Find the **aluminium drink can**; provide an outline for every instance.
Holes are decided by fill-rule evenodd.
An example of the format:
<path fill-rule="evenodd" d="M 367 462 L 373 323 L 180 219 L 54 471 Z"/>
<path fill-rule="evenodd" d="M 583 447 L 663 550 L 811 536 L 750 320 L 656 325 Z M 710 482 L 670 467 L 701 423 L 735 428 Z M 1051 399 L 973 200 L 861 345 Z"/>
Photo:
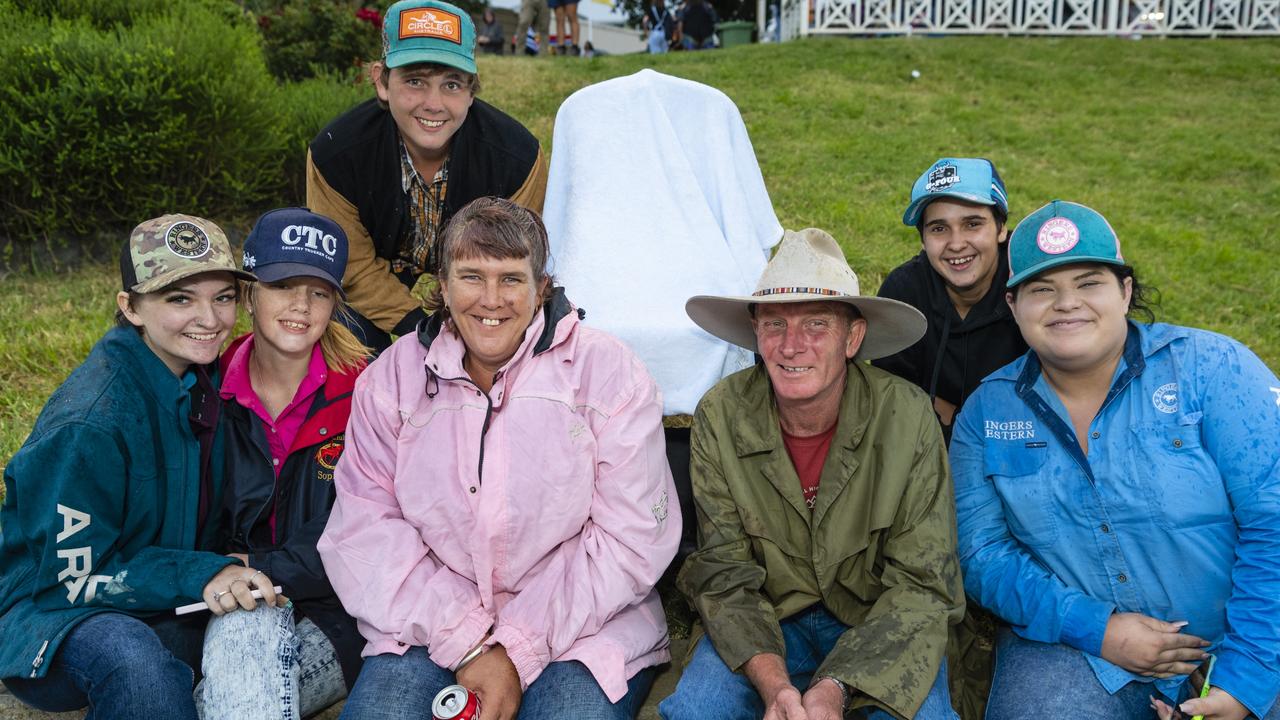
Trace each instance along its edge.
<path fill-rule="evenodd" d="M 478 720 L 480 714 L 479 709 L 479 700 L 475 693 L 460 685 L 451 685 L 441 690 L 436 696 L 432 704 L 432 713 L 435 720 Z"/>

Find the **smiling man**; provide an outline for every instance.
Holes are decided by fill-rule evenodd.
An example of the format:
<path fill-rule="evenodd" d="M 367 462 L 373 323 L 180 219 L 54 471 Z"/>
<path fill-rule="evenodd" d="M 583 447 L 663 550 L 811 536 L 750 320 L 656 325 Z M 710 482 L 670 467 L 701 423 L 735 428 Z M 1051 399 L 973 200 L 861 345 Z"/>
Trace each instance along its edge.
<path fill-rule="evenodd" d="M 387 347 L 393 335 L 407 334 L 426 316 L 419 300 L 410 292 L 423 274 L 435 275 L 438 264 L 436 242 L 439 232 L 460 207 L 481 196 L 502 196 L 540 213 L 546 189 L 547 163 L 536 138 L 516 120 L 478 99 L 479 82 L 474 56 L 476 34 L 471 18 L 456 6 L 434 0 L 402 0 L 388 9 L 384 24 L 384 57 L 370 71 L 378 95 L 335 119 L 310 144 L 307 168 L 307 206 L 339 222 L 350 240 L 350 253 L 343 286 L 355 315 L 349 322 L 360 339 L 377 352 Z"/>
<path fill-rule="evenodd" d="M 1008 204 L 1004 185 L 992 162 L 984 159 L 944 158 L 937 161 L 916 180 L 902 223 L 918 228 L 923 248 L 918 255 L 890 272 L 877 294 L 910 304 L 926 315 L 929 329 L 919 341 L 906 350 L 876 361 L 876 365 L 913 382 L 928 393 L 948 439 L 955 413 L 986 375 L 1026 352 L 1026 347 L 1004 301 L 1004 280 L 1008 275 L 1006 252 Z"/>
<path fill-rule="evenodd" d="M 697 607 L 707 633 L 697 644 L 675 693 L 658 708 L 665 719 L 835 720 L 842 717 L 952 719 L 943 654 L 949 625 L 960 620 L 964 603 L 957 562 L 951 481 L 940 431 L 924 393 L 906 381 L 859 361 L 894 353 L 914 343 L 926 329 L 922 314 L 902 302 L 859 295 L 858 281 L 833 237 L 819 229 L 787 233 L 751 297 L 694 296 L 685 306 L 690 317 L 707 332 L 758 354 L 758 365 L 723 379 L 699 402 L 692 431 L 691 470 L 699 528 L 699 548 L 686 560 L 677 583 Z"/>

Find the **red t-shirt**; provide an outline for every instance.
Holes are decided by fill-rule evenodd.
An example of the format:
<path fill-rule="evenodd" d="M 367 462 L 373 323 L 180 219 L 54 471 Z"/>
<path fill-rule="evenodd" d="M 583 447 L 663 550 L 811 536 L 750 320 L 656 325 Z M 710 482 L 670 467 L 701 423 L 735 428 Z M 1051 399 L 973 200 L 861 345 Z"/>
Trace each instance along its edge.
<path fill-rule="evenodd" d="M 816 436 L 802 437 L 794 436 L 782 431 L 785 447 L 798 475 L 806 503 L 811 511 L 814 507 L 822 470 L 836 429 L 836 423 L 829 428 Z"/>

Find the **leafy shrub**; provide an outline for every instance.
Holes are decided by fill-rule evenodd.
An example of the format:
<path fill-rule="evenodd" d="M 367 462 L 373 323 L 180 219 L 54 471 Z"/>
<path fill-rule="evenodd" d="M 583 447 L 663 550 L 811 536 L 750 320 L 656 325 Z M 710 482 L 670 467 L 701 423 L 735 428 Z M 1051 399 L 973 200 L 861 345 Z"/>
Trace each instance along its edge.
<path fill-rule="evenodd" d="M 308 144 L 322 128 L 343 111 L 372 96 L 374 92 L 368 82 L 358 78 L 355 82 L 336 75 L 323 75 L 282 86 L 275 103 L 281 109 L 284 132 L 283 154 L 285 158 L 284 175 L 286 186 L 280 204 L 301 205 L 305 199 L 305 163 Z"/>
<path fill-rule="evenodd" d="M 356 77 L 364 63 L 378 59 L 381 54 L 381 13 L 351 0 L 287 0 L 272 9 L 261 12 L 258 18 L 268 67 L 278 79 L 298 80 L 319 75 L 343 74 L 348 77 Z"/>
<path fill-rule="evenodd" d="M 225 0 L 163 0 L 109 0 L 101 5 L 112 21 L 76 7 L 97 5 L 87 0 L 67 2 L 77 14 L 70 18 L 0 0 L 0 13 L 12 20 L 0 32 L 0 236 L 19 241 L 90 236 L 105 229 L 126 231 L 142 219 L 176 210 L 214 216 L 239 215 L 300 198 L 305 144 L 327 121 L 369 92 L 327 76 L 296 87 L 279 85 L 267 70 L 253 18 Z M 120 10 L 132 2 L 137 13 Z"/>

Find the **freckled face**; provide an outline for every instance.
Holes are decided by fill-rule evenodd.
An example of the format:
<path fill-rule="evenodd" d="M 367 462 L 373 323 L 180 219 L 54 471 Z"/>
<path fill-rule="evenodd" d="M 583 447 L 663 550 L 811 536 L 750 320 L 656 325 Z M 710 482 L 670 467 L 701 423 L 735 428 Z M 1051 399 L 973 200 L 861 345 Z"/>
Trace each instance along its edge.
<path fill-rule="evenodd" d="M 447 155 L 451 139 L 466 119 L 473 100 L 468 74 L 455 70 L 441 71 L 435 67 L 407 66 L 381 70 L 387 77 L 387 83 L 376 82 L 375 86 L 380 99 L 387 103 L 393 118 L 412 159 L 416 161 L 439 161 Z"/>
<path fill-rule="evenodd" d="M 849 360 L 855 356 L 865 335 L 866 321 L 860 318 L 852 321 L 834 302 L 818 302 L 758 304 L 753 322 L 758 350 L 764 361 L 779 405 L 808 403 L 842 393 Z"/>
<path fill-rule="evenodd" d="M 156 292 L 144 294 L 134 303 L 130 305 L 128 292 L 121 292 L 117 297 L 118 305 L 127 320 L 141 329 L 144 342 L 174 374 L 180 376 L 193 364 L 208 364 L 215 360 L 235 321 L 237 292 L 234 276 L 226 272 L 209 272 L 187 278 Z"/>
<path fill-rule="evenodd" d="M 255 348 L 266 345 L 285 356 L 309 356 L 315 344 L 320 340 L 333 316 L 337 301 L 334 287 L 326 281 L 318 278 L 302 276 L 273 282 L 257 283 L 248 294 L 248 307 L 252 314 Z"/>
<path fill-rule="evenodd" d="M 546 280 L 537 288 L 530 258 L 508 259 L 483 257 L 456 260 L 450 264 L 447 277 L 440 280 L 442 294 L 449 309 L 451 319 L 467 347 L 467 361 L 482 370 L 491 374 L 499 369 L 514 355 L 534 317 Z"/>

